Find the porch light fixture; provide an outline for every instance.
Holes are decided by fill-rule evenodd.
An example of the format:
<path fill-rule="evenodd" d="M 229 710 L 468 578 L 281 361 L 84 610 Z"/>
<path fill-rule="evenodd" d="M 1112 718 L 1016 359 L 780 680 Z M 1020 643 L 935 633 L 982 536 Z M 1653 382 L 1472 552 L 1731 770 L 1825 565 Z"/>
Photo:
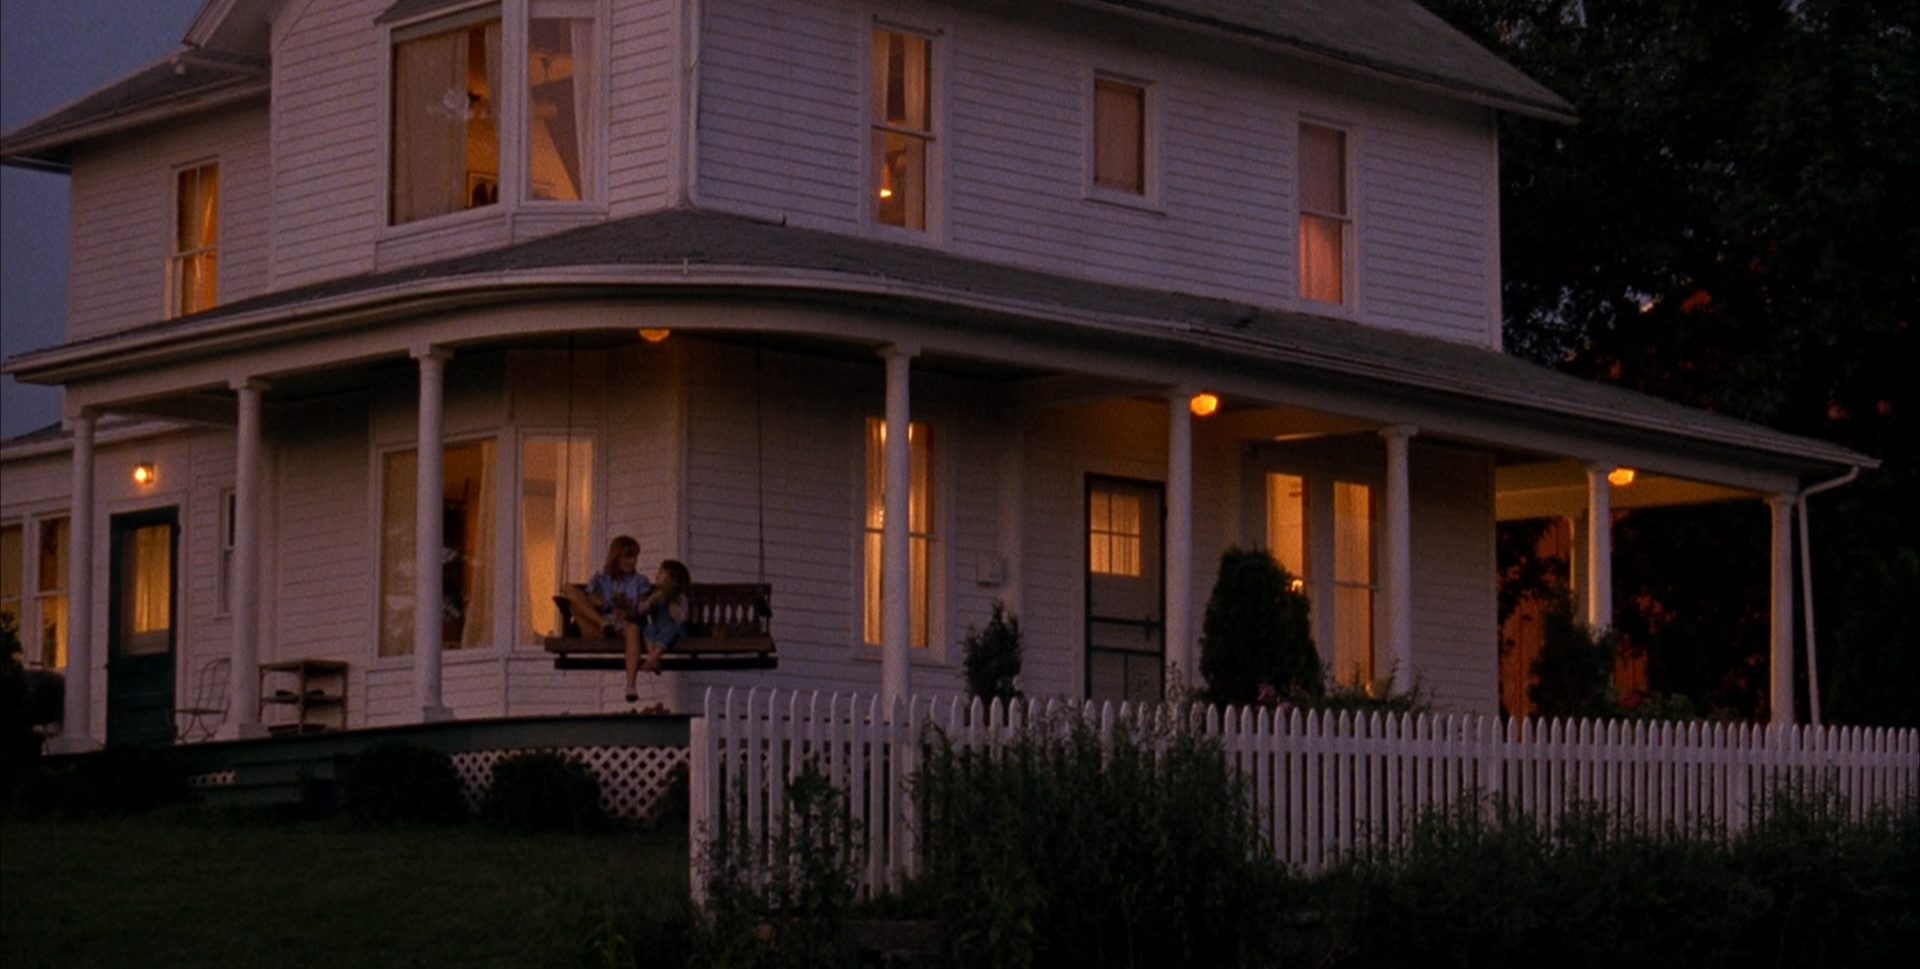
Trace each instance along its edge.
<path fill-rule="evenodd" d="M 157 469 L 155 464 L 151 462 L 140 462 L 135 464 L 132 473 L 132 479 L 137 486 L 144 488 L 155 484 L 157 480 Z"/>
<path fill-rule="evenodd" d="M 1618 487 L 1624 487 L 1632 484 L 1636 477 L 1635 469 L 1624 467 L 1613 469 L 1607 476 L 1609 483 Z"/>
<path fill-rule="evenodd" d="M 670 329 L 658 328 L 643 328 L 638 331 L 641 338 L 647 343 L 658 344 L 668 339 L 671 334 Z"/>
<path fill-rule="evenodd" d="M 1195 395 L 1190 400 L 1190 410 L 1193 415 L 1200 417 L 1206 417 L 1212 415 L 1218 410 L 1220 403 L 1219 399 L 1215 394 L 1203 392 Z"/>

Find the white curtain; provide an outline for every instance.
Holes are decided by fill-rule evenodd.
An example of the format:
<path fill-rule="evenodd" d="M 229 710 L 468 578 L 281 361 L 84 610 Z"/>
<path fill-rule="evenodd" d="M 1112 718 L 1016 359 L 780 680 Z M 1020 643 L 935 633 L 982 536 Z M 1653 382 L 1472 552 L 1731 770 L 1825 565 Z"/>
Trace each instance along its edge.
<path fill-rule="evenodd" d="M 596 131 L 593 112 L 594 92 L 598 90 L 592 20 L 575 20 L 570 22 L 573 67 L 572 90 L 574 105 L 574 119 L 577 198 L 591 197 L 594 191 L 593 178 L 597 145 L 592 133 Z"/>
<path fill-rule="evenodd" d="M 463 607 L 465 616 L 459 648 L 468 649 L 489 645 L 493 640 L 494 558 L 496 522 L 496 458 L 491 441 L 478 444 L 478 466 L 474 479 L 468 482 L 471 498 L 466 510 L 467 534 L 465 544 L 459 551 L 464 560 L 465 596 Z"/>
<path fill-rule="evenodd" d="M 464 205 L 467 189 L 465 177 L 467 94 L 467 32 L 457 31 L 402 43 L 395 52 L 392 146 L 392 221 L 397 224 L 460 210 Z"/>

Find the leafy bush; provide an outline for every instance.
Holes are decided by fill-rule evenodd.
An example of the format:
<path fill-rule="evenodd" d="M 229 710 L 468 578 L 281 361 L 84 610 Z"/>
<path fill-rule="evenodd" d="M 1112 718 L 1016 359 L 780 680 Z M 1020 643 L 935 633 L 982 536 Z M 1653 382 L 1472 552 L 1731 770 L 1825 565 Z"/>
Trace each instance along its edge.
<path fill-rule="evenodd" d="M 110 745 L 98 751 L 42 765 L 23 779 L 15 801 L 26 816 L 74 819 L 134 815 L 190 801 L 192 795 L 185 767 L 171 749 Z"/>
<path fill-rule="evenodd" d="M 1022 660 L 1021 632 L 1017 617 L 1006 612 L 1004 603 L 997 601 L 993 604 L 991 616 L 983 629 L 969 628 L 963 641 L 964 673 L 969 694 L 985 699 L 1001 698 L 1008 699 L 1019 696 L 1018 681 Z"/>
<path fill-rule="evenodd" d="M 1540 653 L 1533 666 L 1534 683 L 1529 691 L 1537 715 L 1544 717 L 1602 717 L 1616 714 L 1613 684 L 1618 637 L 1610 631 L 1596 633 L 1575 618 L 1570 602 L 1563 599 L 1543 613 L 1543 639 Z"/>
<path fill-rule="evenodd" d="M 690 966 L 829 967 L 858 965 L 857 953 L 843 934 L 853 904 L 864 857 L 860 826 L 852 819 L 845 795 L 814 763 L 809 763 L 788 783 L 788 817 L 761 854 L 744 825 L 717 832 L 709 843 L 707 863 L 708 904 L 693 933 Z M 742 802 L 749 795 L 744 786 L 733 795 Z"/>
<path fill-rule="evenodd" d="M 1483 802 L 1470 801 L 1423 816 L 1398 847 L 1350 858 L 1310 885 L 1307 896 L 1326 917 L 1324 935 L 1288 955 L 1290 961 L 1360 967 L 1406 965 L 1408 952 L 1432 966 L 1530 965 L 1549 960 L 1562 969 L 1590 966 L 1699 967 L 1903 965 L 1920 936 L 1920 814 L 1847 823 L 1844 809 L 1829 799 L 1790 793 L 1777 800 L 1769 818 L 1723 844 L 1705 832 L 1636 832 L 1592 808 L 1575 808 L 1552 827 Z"/>
<path fill-rule="evenodd" d="M 445 824 L 463 819 L 467 813 L 462 797 L 462 784 L 449 756 L 440 751 L 398 739 L 375 743 L 357 755 L 343 779 L 340 792 L 346 816 L 355 823 L 372 826 Z"/>
<path fill-rule="evenodd" d="M 1295 690 L 1277 698 L 1300 709 L 1317 711 L 1416 715 L 1433 712 L 1432 702 L 1418 684 L 1406 691 L 1372 692 L 1366 687 L 1329 682 L 1318 691 Z"/>
<path fill-rule="evenodd" d="M 1231 547 L 1222 554 L 1218 577 L 1205 608 L 1201 646 L 1200 670 L 1207 684 L 1206 699 L 1219 704 L 1244 704 L 1256 701 L 1264 687 L 1279 692 L 1319 690 L 1322 668 L 1311 637 L 1307 598 L 1292 589 L 1294 579 L 1269 555 L 1262 550 Z"/>
<path fill-rule="evenodd" d="M 18 634 L 17 620 L 12 612 L 0 612 L 0 797 L 8 796 L 34 764 L 40 752 L 39 738 L 33 729 L 27 676 L 21 660 L 22 647 Z"/>
<path fill-rule="evenodd" d="M 530 751 L 503 758 L 493 769 L 491 781 L 483 795 L 479 807 L 480 818 L 494 826 L 518 832 L 557 832 L 582 833 L 603 828 L 607 821 L 600 805 L 601 785 L 591 770 L 578 761 L 549 751 Z"/>
<path fill-rule="evenodd" d="M 1268 857 L 1242 788 L 1215 742 L 1163 726 L 1141 728 L 1122 722 L 1106 740 L 1077 716 L 1037 725 L 996 753 L 958 748 L 937 737 L 915 785 L 922 813 L 925 877 L 917 889 L 945 925 L 954 961 L 962 965 L 1239 965 L 1264 963 L 1270 955 L 1285 879 Z"/>

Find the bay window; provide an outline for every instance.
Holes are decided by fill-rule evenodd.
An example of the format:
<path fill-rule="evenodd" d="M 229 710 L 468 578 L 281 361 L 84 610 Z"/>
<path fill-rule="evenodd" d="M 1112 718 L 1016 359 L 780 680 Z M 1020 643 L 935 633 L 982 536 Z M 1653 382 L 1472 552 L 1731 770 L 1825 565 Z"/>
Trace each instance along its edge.
<path fill-rule="evenodd" d="M 593 475 L 594 446 L 590 438 L 561 435 L 530 435 L 522 444 L 520 494 L 523 614 L 519 637 L 522 644 L 538 644 L 544 637 L 560 635 L 557 613 L 551 597 L 567 582 L 585 582 L 601 563 L 589 539 L 594 508 Z"/>
<path fill-rule="evenodd" d="M 486 7 L 393 31 L 391 135 L 391 223 L 398 224 L 498 203 L 500 170 L 498 114 L 501 89 L 501 24 L 499 7 Z"/>
<path fill-rule="evenodd" d="M 524 127 L 527 155 L 525 192 L 528 199 L 574 202 L 592 198 L 595 193 L 590 180 L 596 155 L 594 93 L 597 88 L 594 0 L 534 0 L 529 9 L 526 70 L 527 78 Z"/>

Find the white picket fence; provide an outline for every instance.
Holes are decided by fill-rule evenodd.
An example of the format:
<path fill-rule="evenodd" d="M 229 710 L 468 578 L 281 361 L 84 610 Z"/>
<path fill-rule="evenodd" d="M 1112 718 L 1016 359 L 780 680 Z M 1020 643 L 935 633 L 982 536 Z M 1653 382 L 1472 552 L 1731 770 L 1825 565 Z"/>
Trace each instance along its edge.
<path fill-rule="evenodd" d="M 887 711 L 870 695 L 730 690 L 708 694 L 691 730 L 690 793 L 695 887 L 701 888 L 705 840 L 724 829 L 763 849 L 777 843 L 790 818 L 788 785 L 810 763 L 842 791 L 864 843 L 864 887 L 896 889 L 918 872 L 917 823 L 910 785 L 935 727 L 962 748 L 994 751 L 1037 723 L 1058 724 L 1063 717 L 1084 717 L 1109 737 L 1117 722 L 1156 722 L 1216 738 L 1244 783 L 1276 858 L 1311 874 L 1357 847 L 1393 842 L 1420 814 L 1473 796 L 1554 823 L 1571 807 L 1595 804 L 1622 824 L 1708 835 L 1737 832 L 1766 811 L 1770 795 L 1788 785 L 1814 785 L 1840 795 L 1853 815 L 1910 805 L 1920 793 L 1920 732 L 1909 729 L 1778 727 L 1742 724 L 1508 720 L 1458 715 L 1396 716 L 1304 713 L 1263 708 L 1136 706 L 1047 701 L 982 704 L 977 700 L 914 698 Z"/>

